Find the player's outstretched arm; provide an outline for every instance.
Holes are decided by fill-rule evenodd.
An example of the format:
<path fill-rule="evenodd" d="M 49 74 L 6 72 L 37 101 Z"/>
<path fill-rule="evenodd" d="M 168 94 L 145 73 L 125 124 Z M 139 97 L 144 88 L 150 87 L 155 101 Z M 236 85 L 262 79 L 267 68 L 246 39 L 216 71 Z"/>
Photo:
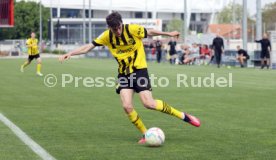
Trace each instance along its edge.
<path fill-rule="evenodd" d="M 152 29 L 148 29 L 150 30 L 147 30 L 147 34 L 150 36 L 160 36 L 158 35 L 166 36 L 175 37 L 179 37 L 180 33 L 176 31 L 170 32 L 164 32 Z"/>
<path fill-rule="evenodd" d="M 87 44 L 76 49 L 63 55 L 59 57 L 59 61 L 62 62 L 65 60 L 70 58 L 71 56 L 83 54 L 87 53 L 88 51 L 96 47 L 91 43 L 89 44 Z"/>

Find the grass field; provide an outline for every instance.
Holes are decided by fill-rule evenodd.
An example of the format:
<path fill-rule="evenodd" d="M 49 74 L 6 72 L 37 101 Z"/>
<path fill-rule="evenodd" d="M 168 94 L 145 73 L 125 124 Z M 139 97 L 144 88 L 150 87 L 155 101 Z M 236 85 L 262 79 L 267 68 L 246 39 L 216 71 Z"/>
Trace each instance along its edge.
<path fill-rule="evenodd" d="M 173 117 L 145 109 L 140 103 L 136 94 L 135 99 L 135 107 L 147 127 L 156 126 L 162 128 L 166 135 L 166 141 L 163 147 L 154 148 L 138 145 L 137 141 L 141 136 L 134 126 L 128 120 L 121 107 L 119 97 L 115 92 L 115 88 L 99 88 L 95 87 L 89 88 L 83 86 L 75 87 L 73 83 L 62 88 L 59 82 L 55 87 L 49 88 L 44 85 L 43 78 L 35 75 L 35 63 L 28 67 L 23 74 L 18 71 L 23 59 L 14 60 L 0 60 L 0 71 L 1 75 L 0 84 L 0 112 L 7 117 L 58 160 L 97 160 L 108 159 L 129 160 L 133 159 L 168 160 L 194 160 L 198 159 L 207 160 L 245 159 L 252 160 L 268 159 L 273 160 L 276 156 L 276 71 L 255 69 L 225 68 L 218 69 L 212 66 L 171 66 L 167 64 L 160 65 L 153 63 L 149 63 L 149 72 L 159 76 L 170 77 L 170 87 L 153 89 L 154 96 L 165 101 L 179 109 L 184 110 L 197 116 L 201 119 L 202 124 L 200 128 L 193 127 Z M 103 77 L 116 76 L 117 68 L 116 60 L 73 59 L 63 64 L 58 63 L 56 59 L 43 59 L 43 71 L 45 75 L 51 73 L 56 75 L 59 81 L 62 73 L 69 73 L 75 76 Z M 0 122 L 0 160 L 34 160 L 40 158 L 18 139 L 4 124 Z M 176 74 L 180 73 L 192 76 L 207 76 L 213 72 L 217 76 L 227 76 L 230 71 L 233 75 L 233 88 L 208 88 L 176 87 Z"/>

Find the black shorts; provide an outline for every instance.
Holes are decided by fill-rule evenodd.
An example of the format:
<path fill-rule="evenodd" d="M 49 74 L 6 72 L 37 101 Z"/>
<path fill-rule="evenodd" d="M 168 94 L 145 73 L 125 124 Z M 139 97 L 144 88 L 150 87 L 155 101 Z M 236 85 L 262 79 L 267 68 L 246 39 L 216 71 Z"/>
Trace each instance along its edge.
<path fill-rule="evenodd" d="M 147 90 L 152 91 L 152 90 L 148 73 L 147 69 L 146 68 L 144 69 L 139 69 L 128 75 L 119 74 L 118 77 L 118 84 L 116 88 L 116 93 L 119 94 L 122 89 L 132 89 L 136 92 L 138 93 L 142 91 Z"/>
<path fill-rule="evenodd" d="M 28 60 L 30 62 L 34 59 L 36 59 L 40 58 L 40 55 L 38 54 L 34 55 L 29 55 Z"/>
<path fill-rule="evenodd" d="M 270 53 L 267 51 L 262 51 L 261 54 L 261 59 L 268 58 L 270 58 Z"/>
<path fill-rule="evenodd" d="M 169 52 L 170 56 L 172 56 L 178 53 L 175 52 L 177 51 L 175 50 L 170 50 Z"/>

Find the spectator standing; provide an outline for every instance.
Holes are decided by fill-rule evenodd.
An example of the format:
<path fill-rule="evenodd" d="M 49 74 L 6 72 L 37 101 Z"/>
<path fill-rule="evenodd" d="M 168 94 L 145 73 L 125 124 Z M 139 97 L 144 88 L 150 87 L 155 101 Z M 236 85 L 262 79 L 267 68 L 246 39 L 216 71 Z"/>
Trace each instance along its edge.
<path fill-rule="evenodd" d="M 177 43 L 175 39 L 176 38 L 171 38 L 171 39 L 168 44 L 170 47 L 169 53 L 170 55 L 170 62 L 171 64 L 175 64 L 176 54 L 176 47 Z"/>
<path fill-rule="evenodd" d="M 218 35 L 213 39 L 212 47 L 213 47 L 214 54 L 216 59 L 217 67 L 220 68 L 221 62 L 221 57 L 224 50 L 224 43 L 222 38 Z"/>
<path fill-rule="evenodd" d="M 160 63 L 162 58 L 162 43 L 158 38 L 155 44 L 157 55 L 156 53 L 157 58 L 156 56 L 157 60 L 157 63 Z"/>
<path fill-rule="evenodd" d="M 272 49 L 270 41 L 268 38 L 267 34 L 266 33 L 263 35 L 263 39 L 254 41 L 257 43 L 260 43 L 261 45 L 261 68 L 262 70 L 265 66 L 265 62 L 264 64 L 265 60 L 266 62 L 267 69 L 269 69 L 270 63 L 270 54 Z"/>

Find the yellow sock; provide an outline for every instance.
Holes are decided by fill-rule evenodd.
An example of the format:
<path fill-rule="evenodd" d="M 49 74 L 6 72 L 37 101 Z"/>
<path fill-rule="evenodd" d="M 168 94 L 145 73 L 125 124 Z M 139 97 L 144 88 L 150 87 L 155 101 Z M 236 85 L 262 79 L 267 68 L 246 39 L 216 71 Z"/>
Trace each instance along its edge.
<path fill-rule="evenodd" d="M 185 118 L 183 116 L 183 112 L 181 112 L 169 105 L 165 102 L 161 100 L 156 100 L 156 105 L 157 103 L 156 108 L 156 110 L 160 111 L 164 113 L 172 115 L 181 119 Z"/>
<path fill-rule="evenodd" d="M 41 71 L 41 64 L 37 64 L 37 72 L 40 73 Z"/>
<path fill-rule="evenodd" d="M 141 119 L 138 115 L 136 111 L 133 109 L 133 110 L 130 114 L 129 112 L 129 116 L 128 114 L 129 118 L 131 121 L 137 128 L 142 134 L 146 134 L 145 133 L 147 130 Z"/>
<path fill-rule="evenodd" d="M 22 64 L 23 68 L 24 68 L 30 64 L 26 61 L 27 62 L 24 62 L 23 66 Z"/>

